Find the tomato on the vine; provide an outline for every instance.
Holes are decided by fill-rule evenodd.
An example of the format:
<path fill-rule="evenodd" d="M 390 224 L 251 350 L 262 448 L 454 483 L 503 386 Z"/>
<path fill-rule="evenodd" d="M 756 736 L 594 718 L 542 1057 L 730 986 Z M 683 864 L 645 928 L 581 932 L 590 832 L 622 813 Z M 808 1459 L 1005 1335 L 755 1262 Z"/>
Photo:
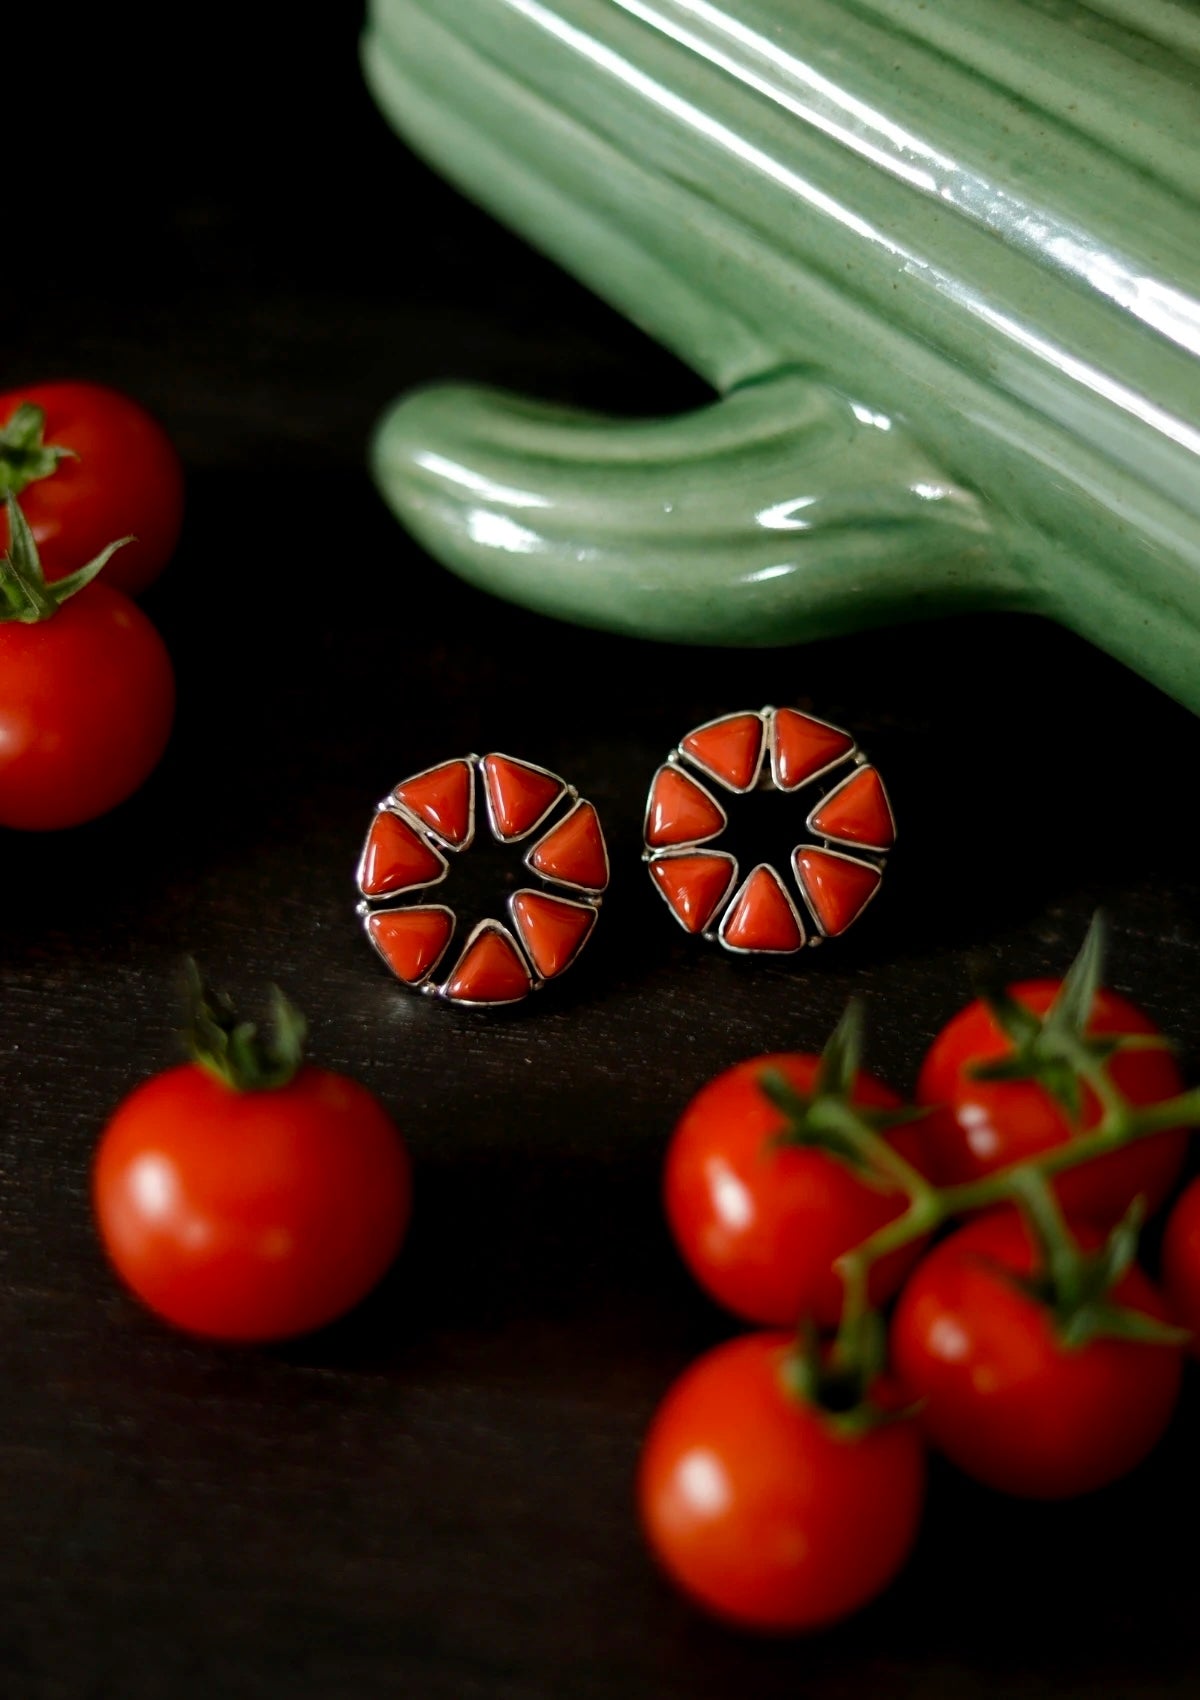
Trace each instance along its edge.
<path fill-rule="evenodd" d="M 180 458 L 163 428 L 143 407 L 118 391 L 90 382 L 49 382 L 0 394 L 0 434 L 23 405 L 43 411 L 41 439 L 48 448 L 69 451 L 25 482 L 19 475 L 11 481 L 40 551 L 47 580 L 54 581 L 79 569 L 116 537 L 130 535 L 135 540 L 113 557 L 104 574 L 107 583 L 136 596 L 158 576 L 177 546 L 183 522 L 184 484 Z M 0 554 L 8 547 L 7 521 L 0 512 Z M 4 463 L 3 444 L 0 440 L 0 473 Z"/>
<path fill-rule="evenodd" d="M 166 648 L 151 622 L 125 595 L 102 582 L 84 582 L 96 563 L 56 586 L 47 585 L 16 501 L 8 501 L 15 535 L 11 552 L 0 563 L 0 826 L 28 830 L 48 830 L 76 825 L 105 813 L 132 794 L 156 766 L 166 746 L 174 713 L 174 674 Z"/>
<path fill-rule="evenodd" d="M 672 1580 L 709 1612 L 741 1627 L 768 1632 L 807 1631 L 830 1623 L 869 1603 L 898 1572 L 915 1538 L 924 1498 L 924 1451 L 915 1423 L 905 1417 L 854 1433 L 796 1393 L 788 1378 L 788 1357 L 797 1348 L 793 1335 L 772 1331 L 744 1335 L 712 1350 L 685 1371 L 663 1400 L 644 1443 L 638 1481 L 639 1512 L 650 1547 Z"/>
<path fill-rule="evenodd" d="M 763 1071 L 777 1071 L 799 1097 L 808 1097 L 818 1082 L 822 1058 L 806 1053 L 779 1053 L 743 1061 L 708 1082 L 684 1109 L 667 1150 L 664 1177 L 665 1208 L 672 1233 L 688 1267 L 710 1294 L 733 1312 L 754 1322 L 793 1327 L 807 1316 L 824 1328 L 836 1325 L 842 1309 L 842 1284 L 833 1262 L 906 1209 L 905 1193 L 872 1185 L 841 1157 L 814 1145 L 780 1143 L 786 1118 L 761 1089 Z M 915 1244 L 878 1261 L 871 1270 L 871 1301 L 881 1303 L 895 1291 L 920 1250 Z M 898 1110 L 900 1099 L 871 1075 L 857 1071 L 849 1101 L 861 1110 Z M 911 1160 L 917 1129 L 891 1129 L 885 1137 Z"/>
<path fill-rule="evenodd" d="M 985 1001 L 977 1000 L 958 1013 L 939 1033 L 925 1059 L 915 1093 L 919 1104 L 933 1107 L 921 1130 L 933 1180 L 946 1186 L 975 1181 L 1062 1144 L 1074 1136 L 1067 1111 L 1045 1086 L 1034 1080 L 974 1079 L 971 1068 L 1003 1058 L 1012 1046 Z M 1066 1211 L 1105 1226 L 1117 1221 L 1140 1194 L 1151 1211 L 1164 1201 L 1178 1178 L 1185 1157 L 1187 1133 L 1174 1129 L 1138 1140 L 1062 1174 L 1054 1186 Z M 1184 1088 L 1179 1070 L 1166 1048 L 1117 1050 L 1106 1064 L 1112 1080 L 1133 1106 L 1145 1106 L 1176 1096 Z M 1143 1011 L 1117 993 L 1101 988 L 1096 994 L 1086 1026 L 1088 1036 L 1159 1036 L 1157 1027 Z M 1048 1012 L 1063 983 L 1045 978 L 1011 986 L 1010 995 L 1036 1016 Z M 1100 1105 L 1089 1087 L 1083 1087 L 1081 1125 L 1086 1132 L 1100 1121 Z"/>
<path fill-rule="evenodd" d="M 298 1039 L 287 1065 L 260 1076 L 195 1062 L 174 1067 L 139 1086 L 118 1106 L 102 1135 L 93 1168 L 93 1207 L 103 1245 L 118 1275 L 149 1308 L 180 1329 L 229 1342 L 260 1342 L 296 1336 L 333 1321 L 366 1295 L 389 1267 L 404 1238 L 411 1209 L 410 1160 L 391 1117 L 365 1087 L 345 1076 L 301 1062 Z"/>
<path fill-rule="evenodd" d="M 1072 1344 L 1053 1308 L 1026 1285 L 1038 1262 L 1031 1233 L 1017 1211 L 1005 1208 L 974 1219 L 937 1245 L 911 1275 L 897 1303 L 890 1329 L 891 1363 L 903 1386 L 919 1404 L 919 1420 L 930 1441 L 965 1472 L 986 1485 L 1014 1495 L 1046 1499 L 1067 1498 L 1105 1486 L 1137 1466 L 1162 1435 L 1176 1403 L 1181 1379 L 1181 1346 L 1169 1340 L 1146 1341 L 1097 1331 Z M 1162 1297 L 1141 1270 L 1132 1265 L 1111 1287 L 1111 1304 L 1162 1324 L 1169 1318 Z M 1093 1249 L 1101 1236 L 1089 1226 L 1076 1226 L 1078 1244 Z"/>
<path fill-rule="evenodd" d="M 1187 1186 L 1174 1205 L 1167 1220 L 1162 1249 L 1162 1273 L 1168 1299 L 1175 1319 L 1192 1333 L 1194 1351 L 1200 1351 L 1200 1179 L 1195 1179 Z"/>

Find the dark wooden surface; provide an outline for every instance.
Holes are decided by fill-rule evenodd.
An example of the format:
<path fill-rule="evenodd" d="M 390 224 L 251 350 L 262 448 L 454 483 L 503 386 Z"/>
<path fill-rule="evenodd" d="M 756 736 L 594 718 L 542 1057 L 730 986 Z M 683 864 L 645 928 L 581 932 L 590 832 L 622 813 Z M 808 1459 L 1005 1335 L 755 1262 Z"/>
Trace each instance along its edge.
<path fill-rule="evenodd" d="M 375 116 L 357 78 L 353 6 L 274 41 L 255 9 L 216 4 L 144 64 L 101 18 L 69 36 L 66 97 L 38 80 L 61 24 L 46 8 L 30 81 L 6 128 L 38 162 L 38 188 L 7 199 L 0 386 L 73 372 L 127 387 L 163 415 L 188 462 L 191 506 L 183 551 L 146 605 L 177 657 L 181 713 L 168 760 L 140 798 L 99 824 L 58 837 L 0 839 L 0 1693 L 15 1700 L 384 1700 L 663 1700 L 1194 1695 L 1198 1690 L 1195 1393 L 1162 1453 L 1124 1486 L 1071 1508 L 1013 1506 L 939 1470 L 916 1559 L 883 1601 L 836 1632 L 796 1645 L 747 1643 L 700 1620 L 655 1576 L 634 1529 L 630 1487 L 641 1434 L 660 1394 L 685 1362 L 731 1329 L 678 1268 L 657 1208 L 659 1162 L 673 1115 L 712 1071 L 764 1048 L 818 1046 L 851 991 L 867 1000 L 874 1066 L 902 1088 L 983 961 L 1022 976 L 1061 969 L 1100 901 L 1115 923 L 1113 981 L 1163 1020 L 1196 1065 L 1198 913 L 1193 812 L 1199 741 L 1194 719 L 1074 639 L 1022 619 L 980 619 L 757 655 L 671 650 L 564 629 L 479 597 L 439 570 L 396 529 L 363 474 L 364 435 L 392 394 L 435 376 L 473 377 L 632 412 L 674 409 L 698 397 L 696 381 L 418 166 Z M 248 999 L 274 978 L 308 1007 L 316 1058 L 364 1079 L 396 1113 L 417 1163 L 416 1223 L 398 1268 L 358 1313 L 316 1338 L 268 1352 L 215 1350 L 167 1332 L 122 1295 L 103 1268 L 87 1215 L 88 1160 L 107 1111 L 138 1079 L 174 1058 L 179 958 L 186 949 Z M 355 927 L 350 874 L 373 801 L 400 776 L 440 757 L 493 746 L 562 769 L 603 811 L 616 871 L 598 937 L 570 980 L 510 1017 L 483 1020 L 410 997 L 387 981 Z M 703 717 L 769 700 L 806 702 L 856 728 L 892 783 L 903 834 L 882 900 L 854 937 L 791 968 L 747 967 L 682 937 L 638 866 L 638 827 L 648 775 L 676 737 Z"/>

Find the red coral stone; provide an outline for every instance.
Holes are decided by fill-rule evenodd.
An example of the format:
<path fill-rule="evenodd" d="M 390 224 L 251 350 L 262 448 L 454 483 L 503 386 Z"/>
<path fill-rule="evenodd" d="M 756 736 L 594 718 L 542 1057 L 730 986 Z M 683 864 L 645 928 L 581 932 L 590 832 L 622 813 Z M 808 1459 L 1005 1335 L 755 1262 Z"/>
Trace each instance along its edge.
<path fill-rule="evenodd" d="M 446 949 L 454 928 L 454 915 L 442 905 L 373 913 L 368 917 L 367 924 L 372 941 L 385 961 L 398 978 L 410 985 L 421 981 L 434 968 Z"/>
<path fill-rule="evenodd" d="M 596 810 L 590 802 L 581 799 L 564 819 L 540 840 L 526 858 L 528 865 L 549 880 L 591 891 L 601 892 L 609 882 L 609 868 L 606 847 Z"/>
<path fill-rule="evenodd" d="M 721 905 L 737 875 L 736 861 L 729 853 L 714 851 L 698 851 L 693 853 L 656 858 L 649 863 L 649 872 L 661 894 L 687 931 L 697 934 L 703 932 Z"/>
<path fill-rule="evenodd" d="M 881 780 L 874 767 L 864 766 L 859 768 L 824 798 L 809 816 L 808 827 L 816 835 L 836 841 L 884 852 L 894 844 L 896 833 L 894 818 Z"/>
<path fill-rule="evenodd" d="M 704 788 L 674 765 L 666 764 L 658 770 L 652 785 L 646 816 L 645 837 L 647 844 L 654 848 L 701 843 L 717 835 L 728 824 L 725 812 Z"/>
<path fill-rule="evenodd" d="M 846 931 L 875 894 L 881 882 L 881 872 L 873 865 L 831 851 L 803 845 L 793 853 L 793 863 L 801 889 L 823 933 L 833 938 Z"/>
<path fill-rule="evenodd" d="M 376 816 L 369 832 L 363 854 L 360 873 L 360 888 L 365 896 L 377 897 L 435 883 L 446 873 L 447 861 L 413 826 L 388 810 L 381 810 Z"/>
<path fill-rule="evenodd" d="M 473 824 L 472 797 L 473 777 L 470 764 L 465 759 L 456 759 L 416 775 L 396 787 L 392 796 L 430 827 L 445 841 L 458 849 L 469 843 Z"/>
<path fill-rule="evenodd" d="M 509 932 L 497 922 L 489 921 L 482 924 L 465 948 L 444 989 L 445 996 L 454 1001 L 484 1004 L 511 1003 L 524 997 L 533 988 L 530 971 Z"/>
<path fill-rule="evenodd" d="M 753 869 L 733 899 L 722 922 L 720 935 L 724 943 L 732 949 L 750 952 L 793 953 L 804 945 L 805 935 L 797 914 L 777 872 L 769 864 L 760 864 Z"/>
<path fill-rule="evenodd" d="M 752 787 L 758 775 L 763 747 L 764 727 L 759 714 L 743 713 L 729 716 L 697 729 L 684 738 L 680 747 L 695 762 L 724 785 L 735 791 L 745 791 Z"/>
<path fill-rule="evenodd" d="M 772 760 L 775 783 L 782 790 L 793 790 L 827 769 L 854 749 L 855 740 L 842 730 L 796 710 L 781 707 L 775 711 L 772 728 Z"/>
<path fill-rule="evenodd" d="M 544 979 L 553 978 L 569 967 L 593 928 L 597 913 L 594 907 L 528 889 L 523 889 L 513 894 L 510 904 L 513 919 L 521 940 L 538 974 Z"/>
<path fill-rule="evenodd" d="M 550 811 L 566 789 L 565 783 L 558 777 L 531 765 L 497 753 L 491 753 L 483 758 L 482 766 L 491 819 L 495 835 L 503 841 L 518 839 L 531 832 Z"/>

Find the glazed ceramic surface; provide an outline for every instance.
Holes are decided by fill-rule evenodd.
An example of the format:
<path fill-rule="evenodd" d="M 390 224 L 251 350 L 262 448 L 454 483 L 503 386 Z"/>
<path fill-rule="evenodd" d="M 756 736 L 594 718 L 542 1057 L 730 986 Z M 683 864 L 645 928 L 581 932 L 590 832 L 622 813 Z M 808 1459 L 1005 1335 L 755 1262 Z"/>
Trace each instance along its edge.
<path fill-rule="evenodd" d="M 395 511 L 440 559 L 489 590 L 574 621 L 682 641 L 773 644 L 963 608 L 1034 609 L 1073 627 L 1200 711 L 1200 8 L 1174 0 L 492 0 L 374 0 L 363 48 L 369 86 L 397 129 L 454 180 L 678 353 L 714 386 L 713 405 L 673 421 L 613 422 L 482 390 L 442 387 L 403 399 L 382 422 L 373 446 L 374 473 Z"/>

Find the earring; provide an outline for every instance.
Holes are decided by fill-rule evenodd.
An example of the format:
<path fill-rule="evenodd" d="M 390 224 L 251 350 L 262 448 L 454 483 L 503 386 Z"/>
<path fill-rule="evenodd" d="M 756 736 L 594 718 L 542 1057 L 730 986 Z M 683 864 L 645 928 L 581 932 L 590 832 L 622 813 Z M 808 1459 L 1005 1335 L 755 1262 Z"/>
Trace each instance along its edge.
<path fill-rule="evenodd" d="M 367 937 L 393 974 L 405 985 L 464 1007 L 493 1007 L 517 1002 L 570 968 L 593 931 L 610 872 L 607 849 L 596 808 L 556 774 L 533 764 L 497 752 L 453 759 L 403 779 L 379 805 L 366 837 L 356 875 L 362 901 L 357 905 Z M 495 840 L 510 845 L 539 834 L 524 858 L 524 866 L 537 881 L 513 892 L 507 900 L 508 924 L 492 918 L 480 921 L 467 936 L 447 977 L 438 984 L 432 978 L 450 947 L 457 925 L 454 909 L 423 896 L 448 878 L 451 856 L 468 851 L 476 832 L 476 782 L 482 786 L 488 826 Z"/>
<path fill-rule="evenodd" d="M 766 707 L 759 711 L 725 715 L 689 731 L 654 775 L 648 796 L 644 829 L 644 856 L 652 882 L 679 924 L 688 932 L 716 941 L 736 955 L 787 955 L 845 933 L 880 890 L 886 856 L 896 841 L 895 821 L 883 782 L 849 732 L 796 709 Z M 757 789 L 788 794 L 812 790 L 803 841 L 789 845 L 786 864 L 804 907 L 775 864 L 761 861 L 740 882 L 737 858 L 718 844 L 730 820 L 710 785 L 740 796 Z"/>

